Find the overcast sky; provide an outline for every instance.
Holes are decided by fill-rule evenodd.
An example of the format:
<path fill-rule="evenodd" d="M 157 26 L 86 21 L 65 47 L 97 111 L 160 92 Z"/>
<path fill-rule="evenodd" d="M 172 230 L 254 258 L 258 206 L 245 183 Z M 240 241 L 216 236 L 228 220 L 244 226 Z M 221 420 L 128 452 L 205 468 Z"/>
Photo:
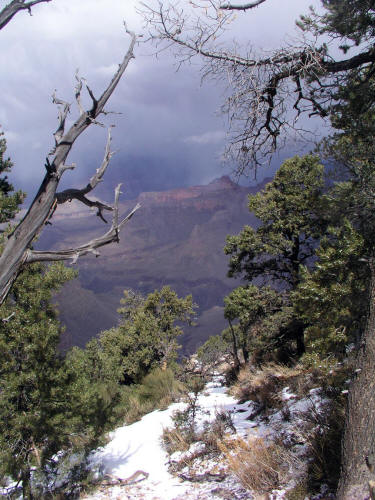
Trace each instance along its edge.
<path fill-rule="evenodd" d="M 97 95 L 104 89 L 126 50 L 129 40 L 121 24 L 124 18 L 132 30 L 142 34 L 142 22 L 135 12 L 136 0 L 53 0 L 49 3 L 35 6 L 31 17 L 25 12 L 19 13 L 0 33 L 1 42 L 0 59 L 0 123 L 8 141 L 8 152 L 15 164 L 12 178 L 17 188 L 25 189 L 32 198 L 44 173 L 44 160 L 53 143 L 52 135 L 57 125 L 57 111 L 50 98 L 55 88 L 58 96 L 71 102 L 74 100 L 75 70 L 79 69 Z M 106 108 L 123 114 L 111 116 L 107 122 L 116 124 L 113 136 L 113 147 L 117 152 L 112 162 L 109 182 L 121 181 L 138 183 L 142 190 L 205 183 L 232 170 L 229 165 L 223 167 L 220 158 L 226 134 L 226 118 L 218 113 L 223 96 L 223 87 L 208 81 L 201 86 L 198 64 L 184 67 L 176 73 L 172 53 L 165 52 L 156 59 L 150 46 L 142 44 L 136 48 L 135 57 Z M 295 35 L 294 20 L 312 4 L 319 5 L 319 0 L 268 0 L 264 5 L 246 14 L 240 14 L 232 34 L 242 41 L 251 39 L 255 46 L 262 49 L 277 47 L 287 34 Z M 98 127 L 90 127 L 74 148 L 69 159 L 78 163 L 75 173 L 68 172 L 64 180 L 64 186 L 79 187 L 101 162 L 105 145 L 106 131 Z M 0 8 L 8 2 L 0 0 Z M 71 118 L 77 110 L 73 105 Z"/>

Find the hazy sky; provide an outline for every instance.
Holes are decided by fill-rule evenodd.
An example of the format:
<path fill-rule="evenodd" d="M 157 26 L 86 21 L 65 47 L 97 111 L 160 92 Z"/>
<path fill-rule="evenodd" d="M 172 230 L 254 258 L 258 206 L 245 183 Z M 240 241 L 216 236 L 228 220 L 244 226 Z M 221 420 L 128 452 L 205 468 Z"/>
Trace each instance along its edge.
<path fill-rule="evenodd" d="M 31 200 L 44 173 L 44 160 L 53 143 L 52 135 L 57 125 L 57 111 L 50 98 L 55 88 L 58 96 L 71 102 L 74 100 L 75 70 L 79 69 L 97 95 L 103 90 L 127 48 L 129 41 L 122 24 L 124 18 L 132 30 L 142 34 L 142 22 L 135 11 L 136 0 L 52 0 L 52 2 L 35 6 L 31 17 L 25 12 L 19 13 L 0 33 L 1 42 L 0 59 L 0 122 L 8 142 L 8 152 L 15 164 L 12 178 L 16 186 L 27 190 Z M 141 190 L 204 183 L 231 171 L 229 165 L 223 167 L 220 160 L 226 129 L 226 118 L 218 113 L 222 97 L 223 87 L 208 81 L 201 86 L 198 61 L 176 72 L 172 53 L 165 52 L 156 59 L 150 46 L 142 44 L 135 49 L 135 57 L 106 108 L 123 114 L 110 116 L 106 122 L 116 124 L 113 134 L 113 147 L 116 151 L 108 178 L 113 183 L 119 180 L 139 185 Z M 263 6 L 246 14 L 239 14 L 237 23 L 233 24 L 233 35 L 241 41 L 251 40 L 261 50 L 278 46 L 287 33 L 291 36 L 295 35 L 294 20 L 312 4 L 319 5 L 319 0 L 268 0 Z M 99 127 L 92 127 L 79 139 L 68 161 L 77 163 L 79 168 L 66 174 L 64 186 L 79 187 L 101 162 L 107 133 Z M 76 107 L 72 106 L 71 119 L 75 118 Z M 0 0 L 0 8 L 8 2 Z"/>

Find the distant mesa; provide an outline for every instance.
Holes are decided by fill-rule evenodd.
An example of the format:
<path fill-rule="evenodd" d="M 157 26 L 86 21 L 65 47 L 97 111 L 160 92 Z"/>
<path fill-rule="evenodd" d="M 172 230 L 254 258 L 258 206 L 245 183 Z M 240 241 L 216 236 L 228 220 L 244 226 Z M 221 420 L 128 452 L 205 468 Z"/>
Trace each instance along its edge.
<path fill-rule="evenodd" d="M 214 179 L 207 185 L 201 185 L 184 188 L 178 188 L 166 191 L 156 192 L 142 192 L 138 197 L 138 202 L 142 204 L 164 204 L 173 203 L 189 199 L 196 198 L 209 193 L 224 190 L 240 189 L 238 185 L 232 181 L 228 175 L 223 175 L 222 177 Z"/>
<path fill-rule="evenodd" d="M 208 187 L 213 187 L 217 189 L 228 189 L 228 188 L 232 189 L 236 189 L 240 186 L 231 180 L 231 178 L 227 175 L 223 175 L 222 177 L 218 178 L 215 179 L 208 184 Z"/>

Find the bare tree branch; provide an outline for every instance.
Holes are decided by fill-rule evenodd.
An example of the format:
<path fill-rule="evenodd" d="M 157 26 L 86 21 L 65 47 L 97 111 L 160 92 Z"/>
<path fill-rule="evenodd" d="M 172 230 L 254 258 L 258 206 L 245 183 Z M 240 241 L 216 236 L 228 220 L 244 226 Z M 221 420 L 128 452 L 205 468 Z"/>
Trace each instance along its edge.
<path fill-rule="evenodd" d="M 93 201 L 84 196 L 90 192 L 101 182 L 110 160 L 114 153 L 110 151 L 111 137 L 111 126 L 108 130 L 108 136 L 104 158 L 101 166 L 83 189 L 68 189 L 58 193 L 56 193 L 56 200 L 57 204 L 55 205 L 62 204 L 68 201 L 71 202 L 74 198 L 83 203 L 91 208 L 94 207 L 98 208 L 97 215 L 105 222 L 107 222 L 103 216 L 102 211 L 105 210 L 113 211 L 112 207 L 99 201 Z M 74 168 L 71 165 L 69 168 Z"/>
<path fill-rule="evenodd" d="M 8 317 L 4 318 L 1 319 L 3 320 L 0 320 L 4 323 L 7 323 L 14 317 L 16 313 L 14 312 L 12 312 Z"/>
<path fill-rule="evenodd" d="M 0 304 L 3 302 L 9 292 L 11 286 L 23 266 L 29 258 L 29 249 L 34 239 L 40 232 L 53 213 L 57 202 L 56 191 L 64 171 L 75 167 L 66 165 L 66 159 L 73 145 L 77 139 L 91 124 L 96 123 L 96 119 L 101 113 L 105 113 L 104 107 L 119 82 L 129 63 L 134 56 L 133 52 L 136 41 L 136 35 L 125 27 L 126 31 L 131 39 L 130 44 L 118 69 L 99 99 L 93 100 L 92 107 L 88 110 L 84 111 L 69 129 L 65 131 L 67 114 L 69 113 L 70 105 L 64 101 L 57 99 L 54 94 L 54 102 L 60 106 L 58 130 L 54 133 L 55 145 L 51 161 L 46 159 L 46 174 L 35 197 L 22 221 L 8 237 L 0 258 Z M 97 184 L 103 175 L 99 172 L 105 171 L 107 161 L 110 157 L 109 142 L 107 142 L 108 150 L 107 155 L 102 166 L 83 191 L 83 196 L 92 189 L 92 184 Z M 114 231 L 118 231 L 123 221 Z"/>
<path fill-rule="evenodd" d="M 186 9 L 183 2 L 173 2 L 166 0 L 159 0 L 156 8 L 142 2 L 143 10 L 138 11 L 143 17 L 149 32 L 149 38 L 155 45 L 158 52 L 173 47 L 178 66 L 197 57 L 202 58 L 202 76 L 220 82 L 227 81 L 227 92 L 229 96 L 222 106 L 222 111 L 228 115 L 230 126 L 229 141 L 223 154 L 230 164 L 235 165 L 235 174 L 240 175 L 255 171 L 257 166 L 271 160 L 273 153 L 285 144 L 290 135 L 306 139 L 306 132 L 298 119 L 303 115 L 327 117 L 335 100 L 335 91 L 345 79 L 347 72 L 359 68 L 375 66 L 375 47 L 370 44 L 355 56 L 342 60 L 337 60 L 329 55 L 329 43 L 303 38 L 295 46 L 287 45 L 268 54 L 255 54 L 250 44 L 240 46 L 234 42 L 231 46 L 221 40 L 234 18 L 233 11 L 252 9 L 263 4 L 267 0 L 258 0 L 237 5 L 219 0 L 190 0 Z"/>
<path fill-rule="evenodd" d="M 258 0 L 253 2 L 241 5 L 234 5 L 229 3 L 221 5 L 219 8 L 223 10 L 241 10 L 246 11 L 244 10 L 252 9 L 258 6 L 267 0 Z"/>
<path fill-rule="evenodd" d="M 52 0 L 35 0 L 26 2 L 26 0 L 13 0 L 0 11 L 0 29 L 4 28 L 18 12 L 24 10 L 28 10 L 31 16 L 31 8 L 35 5 L 41 3 L 46 3 Z"/>
<path fill-rule="evenodd" d="M 122 228 L 132 217 L 136 211 L 140 208 L 140 204 L 137 204 L 127 216 L 122 221 L 118 222 L 118 203 L 121 184 L 116 187 L 115 194 L 115 200 L 112 223 L 110 230 L 103 235 L 90 241 L 83 245 L 77 247 L 64 250 L 54 251 L 40 251 L 28 250 L 26 256 L 25 263 L 41 262 L 46 261 L 53 261 L 72 260 L 72 263 L 76 263 L 79 257 L 91 253 L 97 257 L 101 254 L 96 249 L 114 242 L 119 242 L 119 234 Z"/>

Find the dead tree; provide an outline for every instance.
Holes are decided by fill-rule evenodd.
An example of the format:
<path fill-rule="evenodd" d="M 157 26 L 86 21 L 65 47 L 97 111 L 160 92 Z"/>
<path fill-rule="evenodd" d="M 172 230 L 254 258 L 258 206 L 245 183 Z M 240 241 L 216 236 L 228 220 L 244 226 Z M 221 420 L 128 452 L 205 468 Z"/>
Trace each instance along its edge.
<path fill-rule="evenodd" d="M 109 84 L 100 97 L 96 98 L 89 86 L 85 84 L 86 89 L 91 99 L 92 104 L 90 109 L 84 110 L 81 103 L 81 95 L 84 83 L 82 78 L 76 75 L 77 83 L 75 91 L 75 96 L 79 111 L 79 116 L 70 128 L 66 131 L 66 120 L 72 105 L 53 96 L 53 102 L 59 107 L 59 126 L 54 134 L 55 144 L 53 150 L 47 157 L 45 165 L 46 173 L 37 193 L 25 216 L 10 235 L 6 238 L 0 260 L 0 304 L 4 301 L 13 283 L 23 266 L 31 262 L 65 260 L 71 259 L 74 263 L 80 256 L 90 252 L 98 255 L 98 248 L 113 242 L 118 242 L 120 230 L 130 219 L 139 206 L 137 205 L 125 218 L 120 221 L 118 211 L 118 202 L 120 191 L 120 185 L 116 188 L 114 206 L 110 206 L 97 201 L 92 201 L 86 196 L 101 181 L 113 153 L 110 150 L 111 135 L 109 129 L 105 155 L 101 166 L 83 189 L 71 189 L 58 193 L 57 188 L 64 172 L 75 168 L 75 164 L 67 165 L 66 161 L 73 145 L 80 135 L 91 125 L 100 124 L 97 119 L 101 114 L 106 114 L 105 105 L 118 84 L 129 63 L 134 56 L 133 52 L 136 41 L 136 35 L 125 27 L 126 32 L 130 37 L 131 41 L 123 59 Z M 36 236 L 38 236 L 55 211 L 57 205 L 73 199 L 74 198 L 91 207 L 96 207 L 98 216 L 105 220 L 103 216 L 103 210 L 109 210 L 113 212 L 111 228 L 104 235 L 76 248 L 72 248 L 55 252 L 32 251 L 31 245 Z M 14 0 L 0 12 L 0 29 L 6 25 L 17 12 L 26 9 L 30 10 L 33 5 L 51 0 L 38 0 L 26 2 L 21 0 Z"/>

